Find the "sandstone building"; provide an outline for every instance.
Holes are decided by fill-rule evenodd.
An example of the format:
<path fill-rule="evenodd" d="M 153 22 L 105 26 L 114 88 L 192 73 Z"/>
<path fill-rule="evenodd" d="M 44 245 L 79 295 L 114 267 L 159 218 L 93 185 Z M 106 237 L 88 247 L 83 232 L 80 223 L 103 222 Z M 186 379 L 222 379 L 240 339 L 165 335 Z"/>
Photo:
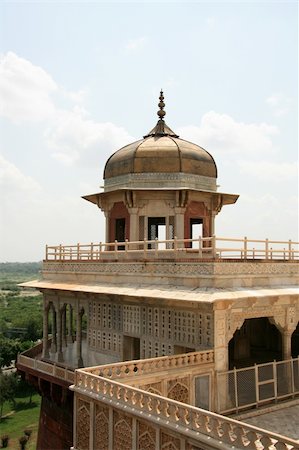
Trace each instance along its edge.
<path fill-rule="evenodd" d="M 47 246 L 41 279 L 25 285 L 41 290 L 44 298 L 43 343 L 19 356 L 18 368 L 43 396 L 38 441 L 38 449 L 72 448 L 76 450 L 91 449 L 165 449 L 174 450 L 228 448 L 297 448 L 293 440 L 231 420 L 226 414 L 296 396 L 299 392 L 299 355 L 298 242 L 223 238 L 215 236 L 215 221 L 222 208 L 235 203 L 239 195 L 219 192 L 217 188 L 217 166 L 212 156 L 204 149 L 179 137 L 165 124 L 164 97 L 161 91 L 157 124 L 144 138 L 120 149 L 109 158 L 105 166 L 103 191 L 82 197 L 102 209 L 106 218 L 106 238 L 104 243 Z"/>

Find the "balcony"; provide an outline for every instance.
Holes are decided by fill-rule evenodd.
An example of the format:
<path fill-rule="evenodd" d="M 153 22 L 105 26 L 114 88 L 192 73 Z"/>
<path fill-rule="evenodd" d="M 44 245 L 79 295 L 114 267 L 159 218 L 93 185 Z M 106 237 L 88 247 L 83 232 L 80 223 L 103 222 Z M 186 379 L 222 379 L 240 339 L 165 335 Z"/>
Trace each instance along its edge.
<path fill-rule="evenodd" d="M 49 288 L 52 282 L 82 285 L 110 285 L 125 284 L 131 287 L 135 285 L 144 286 L 182 286 L 188 288 L 248 288 L 268 286 L 289 286 L 296 285 L 298 281 L 298 261 L 299 257 L 298 242 L 291 241 L 257 240 L 246 238 L 241 239 L 225 238 L 215 236 L 196 239 L 182 239 L 126 242 L 98 243 L 69 245 L 47 246 L 42 272 L 44 282 L 48 282 Z"/>
<path fill-rule="evenodd" d="M 140 448 L 151 448 L 162 448 L 161 443 L 171 442 L 178 443 L 177 447 L 171 446 L 166 448 L 204 448 L 209 450 L 234 448 L 243 449 L 298 449 L 298 441 L 212 412 L 197 404 L 196 396 L 191 393 L 197 385 L 197 379 L 208 377 L 213 373 L 213 353 L 202 352 L 142 361 L 130 361 L 114 365 L 80 369 L 76 371 L 74 384 L 71 388 L 75 394 L 75 407 L 74 411 L 76 427 L 74 434 L 74 450 L 98 448 L 102 443 L 108 448 L 133 448 L 134 443 Z M 125 435 L 126 447 L 119 443 L 123 441 Z M 227 388 L 227 379 L 221 388 Z M 156 386 L 161 385 L 160 391 Z"/>
<path fill-rule="evenodd" d="M 256 261 L 265 260 L 293 261 L 299 259 L 299 242 L 287 241 L 256 240 L 245 237 L 240 239 L 232 238 L 226 238 L 213 236 L 195 239 L 148 240 L 140 241 L 130 241 L 107 243 L 99 243 L 68 245 L 46 246 L 46 250 L 45 261 L 104 261 L 143 260 L 151 260 L 155 259 L 164 260 L 210 260 L 214 261 L 229 260 L 247 260 Z"/>

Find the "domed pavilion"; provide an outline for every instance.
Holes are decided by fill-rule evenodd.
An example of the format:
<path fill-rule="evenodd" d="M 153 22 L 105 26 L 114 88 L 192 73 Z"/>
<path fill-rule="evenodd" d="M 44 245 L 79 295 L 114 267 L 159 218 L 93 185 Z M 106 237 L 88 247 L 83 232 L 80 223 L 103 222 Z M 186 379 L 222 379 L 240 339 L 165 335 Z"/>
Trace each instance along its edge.
<path fill-rule="evenodd" d="M 165 122 L 164 97 L 161 90 L 159 101 L 158 120 L 154 128 L 141 139 L 123 147 L 110 156 L 106 163 L 104 171 L 104 192 L 82 197 L 100 206 L 104 212 L 107 220 L 106 227 L 106 242 L 117 242 L 161 239 L 188 239 L 213 236 L 215 217 L 224 205 L 236 203 L 238 195 L 226 194 L 217 192 L 217 166 L 211 154 L 198 145 L 180 138 Z"/>

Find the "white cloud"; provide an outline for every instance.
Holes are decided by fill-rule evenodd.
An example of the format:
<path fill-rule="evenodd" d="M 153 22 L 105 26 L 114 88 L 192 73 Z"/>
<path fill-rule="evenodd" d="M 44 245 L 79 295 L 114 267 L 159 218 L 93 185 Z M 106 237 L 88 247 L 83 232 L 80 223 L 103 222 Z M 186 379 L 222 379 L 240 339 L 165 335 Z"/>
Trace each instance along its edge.
<path fill-rule="evenodd" d="M 248 174 L 261 180 L 267 182 L 272 181 L 277 182 L 281 182 L 286 181 L 294 177 L 298 177 L 298 162 L 290 163 L 273 162 L 269 161 L 259 161 L 255 162 L 251 161 L 239 161 L 238 164 L 242 173 Z"/>
<path fill-rule="evenodd" d="M 27 60 L 18 56 L 11 51 L 0 57 L 0 115 L 1 115 L 15 122 L 26 121 L 31 121 L 38 122 L 47 118 L 54 114 L 55 108 L 50 96 L 53 92 L 57 90 L 57 85 L 49 74 L 40 67 L 33 64 Z"/>
<path fill-rule="evenodd" d="M 178 133 L 185 138 L 197 143 L 213 154 L 238 154 L 243 157 L 249 155 L 273 152 L 274 146 L 272 136 L 278 135 L 279 131 L 277 127 L 264 123 L 245 123 L 235 121 L 231 116 L 211 111 L 203 115 L 201 122 L 199 126 L 185 126 L 178 129 Z"/>
<path fill-rule="evenodd" d="M 59 196 L 54 193 L 45 190 L 31 177 L 26 175 L 11 162 L 0 156 L 0 257 L 1 261 L 37 261 L 43 258 L 46 244 L 72 243 L 84 240 L 96 242 L 104 239 L 99 230 L 104 230 L 104 218 L 96 207 L 76 196 L 70 196 L 63 193 Z"/>
<path fill-rule="evenodd" d="M 36 123 L 46 119 L 44 133 L 46 145 L 52 152 L 52 156 L 62 163 L 68 165 L 83 161 L 84 165 L 91 165 L 104 161 L 111 153 L 134 139 L 126 130 L 111 123 L 102 123 L 91 120 L 87 111 L 81 105 L 87 93 L 86 89 L 75 91 L 68 91 L 58 86 L 49 74 L 41 68 L 10 52 L 0 58 L 0 71 L 1 79 L 0 84 L 1 114 L 14 122 L 29 121 Z M 71 109 L 57 107 L 57 101 L 62 98 L 67 98 L 76 104 Z M 51 98 L 51 94 L 55 92 L 55 97 Z"/>
<path fill-rule="evenodd" d="M 41 188 L 39 184 L 35 180 L 29 176 L 24 175 L 14 164 L 10 162 L 0 155 L 0 189 L 3 200 L 9 196 L 16 193 L 21 194 L 25 192 L 23 191 L 39 192 Z"/>
<path fill-rule="evenodd" d="M 128 52 L 133 52 L 139 50 L 140 50 L 144 47 L 147 42 L 147 38 L 144 36 L 142 36 L 137 38 L 129 40 L 125 45 L 125 50 Z"/>
<path fill-rule="evenodd" d="M 298 199 L 295 195 L 286 197 L 267 193 L 262 195 L 241 195 L 236 204 L 232 206 L 228 206 L 224 207 L 219 215 L 216 219 L 216 235 L 226 237 L 242 237 L 246 236 L 251 239 L 263 239 L 268 238 L 271 240 L 286 240 L 291 239 L 297 242 L 298 238 Z"/>
<path fill-rule="evenodd" d="M 88 94 L 88 89 L 86 88 L 82 89 L 77 90 L 79 91 L 69 91 L 65 90 L 64 93 L 65 96 L 73 102 L 77 104 L 82 104 L 85 100 Z"/>
<path fill-rule="evenodd" d="M 56 115 L 55 123 L 51 125 L 45 134 L 47 144 L 53 152 L 52 155 L 61 162 L 70 165 L 79 162 L 85 165 L 92 165 L 106 159 L 111 153 L 134 139 L 128 134 L 124 128 L 116 126 L 112 123 L 102 123 L 96 122 L 89 118 L 86 112 L 80 108 L 76 107 L 70 111 L 59 111 Z"/>
<path fill-rule="evenodd" d="M 289 111 L 292 103 L 291 99 L 282 93 L 274 93 L 266 99 L 266 103 L 272 108 L 274 116 L 278 117 L 286 115 Z"/>

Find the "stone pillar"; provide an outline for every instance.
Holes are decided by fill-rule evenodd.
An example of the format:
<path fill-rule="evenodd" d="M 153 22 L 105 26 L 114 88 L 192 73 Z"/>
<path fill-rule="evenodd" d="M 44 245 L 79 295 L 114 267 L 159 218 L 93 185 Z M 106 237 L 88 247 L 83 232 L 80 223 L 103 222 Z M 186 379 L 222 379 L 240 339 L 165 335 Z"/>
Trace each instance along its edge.
<path fill-rule="evenodd" d="M 291 361 L 286 362 L 288 363 L 283 364 L 282 369 L 283 367 L 283 371 L 280 371 L 280 379 L 283 375 L 284 379 L 284 385 L 287 386 L 288 392 L 288 393 L 292 393 L 293 391 L 293 382 L 294 376 L 293 369 L 293 365 Z M 285 360 L 290 360 L 292 356 L 291 351 L 291 345 L 292 331 L 289 329 L 283 329 L 281 335 L 282 333 L 282 359 Z"/>
<path fill-rule="evenodd" d="M 225 305 L 214 305 L 214 358 L 216 379 L 215 400 L 214 398 L 215 412 L 220 412 L 228 407 L 230 401 L 229 396 L 229 385 L 227 375 L 219 375 L 218 372 L 228 371 L 229 367 L 228 349 L 227 322 Z"/>
<path fill-rule="evenodd" d="M 105 243 L 109 243 L 110 226 L 109 213 L 108 211 L 104 211 L 105 219 Z M 109 251 L 109 248 L 108 249 Z"/>
<path fill-rule="evenodd" d="M 57 351 L 57 334 L 56 336 L 57 330 L 56 313 L 54 306 L 52 308 L 52 342 L 51 351 L 52 353 L 56 353 Z"/>
<path fill-rule="evenodd" d="M 166 216 L 165 219 L 166 230 L 165 237 L 166 240 L 169 240 L 170 238 L 169 221 L 169 216 Z M 166 248 L 170 248 L 170 244 L 168 242 L 165 247 Z"/>
<path fill-rule="evenodd" d="M 58 309 L 57 314 L 57 351 L 58 355 L 57 355 L 59 363 L 63 361 L 62 344 L 62 311 L 59 307 Z"/>
<path fill-rule="evenodd" d="M 78 305 L 77 309 L 76 332 L 76 348 L 77 364 L 78 368 L 83 367 L 82 350 L 82 318 L 83 312 L 79 305 Z"/>
<path fill-rule="evenodd" d="M 175 233 L 174 233 L 178 240 L 179 239 L 184 239 L 184 218 L 185 208 L 177 208 L 179 207 L 175 208 Z M 178 246 L 183 247 L 183 245 L 181 242 Z"/>
<path fill-rule="evenodd" d="M 215 235 L 215 218 L 216 214 L 213 210 L 211 213 L 210 220 L 211 220 L 210 229 L 210 236 L 208 237 L 211 237 Z"/>
<path fill-rule="evenodd" d="M 129 240 L 132 241 L 138 241 L 139 239 L 139 223 L 138 208 L 129 208 L 130 220 L 130 227 Z"/>
<path fill-rule="evenodd" d="M 283 360 L 290 359 L 291 357 L 291 343 L 292 331 L 291 331 L 287 329 L 282 331 L 282 358 Z"/>
<path fill-rule="evenodd" d="M 49 309 L 49 305 L 44 303 L 43 318 L 43 345 L 42 358 L 49 358 L 48 338 L 48 319 Z"/>
<path fill-rule="evenodd" d="M 62 319 L 62 345 L 66 347 L 67 346 L 67 342 L 66 331 L 67 333 L 66 324 L 66 305 L 64 305 L 61 311 Z"/>
<path fill-rule="evenodd" d="M 73 309 L 72 305 L 69 305 L 68 329 L 68 334 L 67 339 L 69 343 L 73 343 Z"/>

